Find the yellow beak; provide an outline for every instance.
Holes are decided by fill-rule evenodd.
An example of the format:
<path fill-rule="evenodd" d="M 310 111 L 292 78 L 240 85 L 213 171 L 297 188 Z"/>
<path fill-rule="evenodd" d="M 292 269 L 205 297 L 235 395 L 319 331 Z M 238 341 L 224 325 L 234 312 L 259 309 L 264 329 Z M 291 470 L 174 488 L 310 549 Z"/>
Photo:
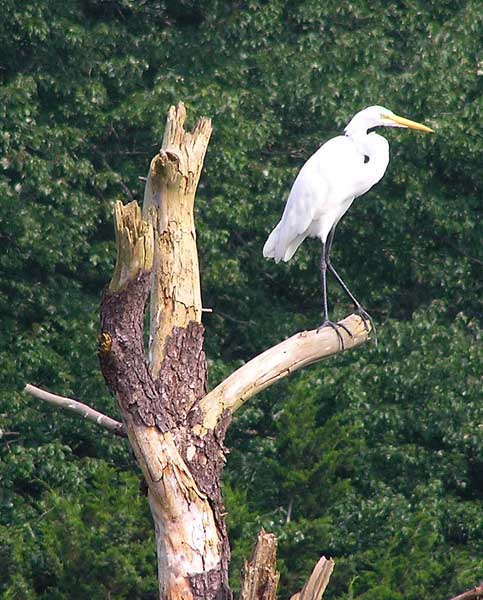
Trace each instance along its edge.
<path fill-rule="evenodd" d="M 403 127 L 409 128 L 426 132 L 435 132 L 432 129 L 424 125 L 408 119 L 395 115 L 387 115 L 386 118 Z"/>

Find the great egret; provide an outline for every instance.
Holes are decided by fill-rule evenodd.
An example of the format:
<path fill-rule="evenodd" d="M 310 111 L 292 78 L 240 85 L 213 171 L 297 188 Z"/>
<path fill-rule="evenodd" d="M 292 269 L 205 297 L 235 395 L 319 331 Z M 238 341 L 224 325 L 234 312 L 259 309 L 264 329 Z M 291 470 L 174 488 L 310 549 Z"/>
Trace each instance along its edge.
<path fill-rule="evenodd" d="M 328 312 L 326 274 L 328 269 L 354 304 L 357 313 L 366 321 L 372 322 L 371 318 L 343 281 L 330 261 L 330 252 L 337 223 L 349 208 L 355 198 L 364 194 L 383 177 L 389 162 L 389 144 L 385 138 L 368 130 L 380 126 L 409 128 L 427 132 L 434 132 L 429 127 L 395 115 L 392 111 L 380 106 L 371 106 L 357 113 L 345 128 L 345 134 L 331 139 L 321 146 L 302 167 L 291 189 L 281 220 L 269 236 L 263 249 L 263 255 L 278 262 L 290 260 L 306 237 L 319 237 L 322 243 L 321 273 L 323 300 L 323 321 L 320 327 L 331 326 L 336 332 L 343 347 L 343 339 L 335 323 L 329 320 Z M 342 326 L 351 335 L 349 331 Z"/>

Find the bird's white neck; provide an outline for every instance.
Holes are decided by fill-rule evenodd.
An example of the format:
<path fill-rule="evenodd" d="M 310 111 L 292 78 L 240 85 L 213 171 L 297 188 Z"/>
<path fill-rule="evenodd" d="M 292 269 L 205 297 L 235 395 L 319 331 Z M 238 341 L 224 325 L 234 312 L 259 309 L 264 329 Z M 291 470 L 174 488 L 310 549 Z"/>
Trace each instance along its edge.
<path fill-rule="evenodd" d="M 367 129 L 357 128 L 346 128 L 346 137 L 350 139 L 354 145 L 358 153 L 365 157 L 363 165 L 365 176 L 370 184 L 367 188 L 368 189 L 382 178 L 388 165 L 389 159 L 389 145 L 385 137 L 374 133 L 367 133 Z"/>
<path fill-rule="evenodd" d="M 354 116 L 345 128 L 345 134 L 352 139 L 359 138 L 367 135 L 367 131 L 371 126 L 371 124 L 365 115 L 365 111 L 361 111 Z"/>
<path fill-rule="evenodd" d="M 367 133 L 367 129 L 361 129 L 360 127 L 356 127 L 350 128 L 351 122 L 345 130 L 345 135 L 352 141 L 359 152 L 364 155 L 371 157 L 374 151 L 374 149 L 370 141 L 369 135 Z"/>

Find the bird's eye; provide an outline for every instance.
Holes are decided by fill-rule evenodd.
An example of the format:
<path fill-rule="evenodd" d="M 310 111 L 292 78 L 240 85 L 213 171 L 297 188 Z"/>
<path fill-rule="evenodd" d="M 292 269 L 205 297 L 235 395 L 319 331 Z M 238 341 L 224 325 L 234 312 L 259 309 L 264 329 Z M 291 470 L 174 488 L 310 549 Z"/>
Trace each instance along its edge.
<path fill-rule="evenodd" d="M 364 155 L 364 164 L 368 163 L 370 159 L 368 155 Z"/>

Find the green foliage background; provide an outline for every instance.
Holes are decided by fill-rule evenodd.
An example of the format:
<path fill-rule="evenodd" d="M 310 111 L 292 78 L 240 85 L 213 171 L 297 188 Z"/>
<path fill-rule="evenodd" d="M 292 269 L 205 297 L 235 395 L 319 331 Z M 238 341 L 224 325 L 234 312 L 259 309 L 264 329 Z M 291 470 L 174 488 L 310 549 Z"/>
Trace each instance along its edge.
<path fill-rule="evenodd" d="M 309 369 L 270 389 L 240 412 L 230 433 L 231 454 L 224 481 L 233 554 L 233 585 L 239 585 L 239 570 L 261 524 L 278 535 L 283 600 L 299 588 L 321 553 L 335 557 L 336 570 L 326 595 L 328 600 L 430 600 L 458 593 L 483 579 L 483 410 L 481 400 L 480 292 L 482 261 L 477 217 L 482 195 L 483 17 L 480 1 L 341 1 L 99 0 L 0 0 L 0 306 L 2 325 L 0 332 L 0 598 L 5 599 L 151 599 L 156 597 L 155 552 L 148 507 L 139 489 L 139 476 L 126 444 L 81 421 L 51 409 L 20 393 L 26 381 L 81 399 L 116 417 L 117 410 L 97 371 L 96 340 L 100 292 L 112 273 L 114 254 L 111 211 L 116 199 L 142 198 L 142 177 L 161 140 L 168 105 L 184 100 L 192 123 L 200 115 L 213 117 L 214 130 L 196 202 L 204 303 L 215 311 L 205 319 L 212 382 L 218 381 L 244 360 L 290 334 L 319 323 L 318 242 L 306 242 L 289 265 L 273 265 L 260 257 L 265 237 L 277 221 L 296 171 L 324 140 L 338 133 L 358 109 L 377 103 L 434 127 L 434 136 L 399 130 L 384 131 L 391 144 L 392 160 L 384 180 L 355 205 L 339 227 L 333 255 L 337 265 L 378 324 L 379 346 L 370 345 Z M 342 294 L 332 285 L 329 298 L 336 318 L 351 311 Z"/>

